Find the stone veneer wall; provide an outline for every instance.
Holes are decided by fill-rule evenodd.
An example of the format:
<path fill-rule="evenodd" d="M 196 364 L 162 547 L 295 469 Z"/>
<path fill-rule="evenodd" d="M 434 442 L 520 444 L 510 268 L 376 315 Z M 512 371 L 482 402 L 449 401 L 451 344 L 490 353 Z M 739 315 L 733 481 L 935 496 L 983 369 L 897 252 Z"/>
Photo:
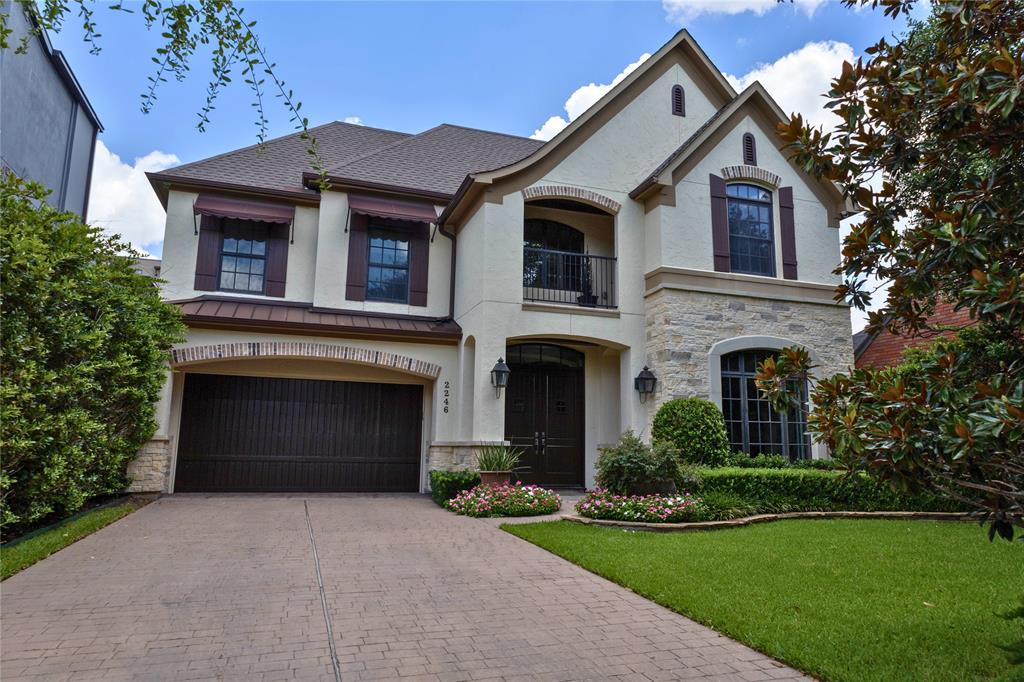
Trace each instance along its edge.
<path fill-rule="evenodd" d="M 429 491 L 429 471 L 444 470 L 475 469 L 477 465 L 477 457 L 481 447 L 492 443 L 468 441 L 464 442 L 435 442 L 429 446 L 427 454 L 427 487 Z"/>
<path fill-rule="evenodd" d="M 171 456 L 171 444 L 169 438 L 153 438 L 143 445 L 135 459 L 128 465 L 128 472 L 131 482 L 127 490 L 129 492 L 167 492 L 168 488 Z"/>
<path fill-rule="evenodd" d="M 648 361 L 659 380 L 652 417 L 658 406 L 672 398 L 693 396 L 709 398 L 709 351 L 715 343 L 738 336 L 762 335 L 790 339 L 816 353 L 819 366 L 815 371 L 819 376 L 847 370 L 853 363 L 851 326 L 849 310 L 846 306 L 776 301 L 750 297 L 668 289 L 660 289 L 646 298 L 646 332 Z"/>

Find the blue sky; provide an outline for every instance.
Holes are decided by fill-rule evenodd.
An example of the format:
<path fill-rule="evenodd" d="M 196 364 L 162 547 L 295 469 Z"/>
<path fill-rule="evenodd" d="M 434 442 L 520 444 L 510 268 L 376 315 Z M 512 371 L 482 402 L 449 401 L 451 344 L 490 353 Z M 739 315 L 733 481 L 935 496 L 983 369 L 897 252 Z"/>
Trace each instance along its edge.
<path fill-rule="evenodd" d="M 416 132 L 444 121 L 529 136 L 550 115 L 560 113 L 566 97 L 582 84 L 607 82 L 644 52 L 653 52 L 680 28 L 660 3 L 506 2 L 387 3 L 247 2 L 247 13 L 259 21 L 257 31 L 282 75 L 299 96 L 312 123 L 357 116 L 368 125 Z M 147 116 L 139 111 L 139 97 L 154 66 L 149 59 L 160 37 L 142 29 L 141 17 L 99 10 L 102 54 L 90 55 L 73 20 L 55 40 L 68 57 L 106 128 L 102 138 L 109 149 L 127 160 L 160 148 L 187 162 L 254 142 L 250 97 L 239 78 L 222 99 L 207 133 L 199 133 L 194 127 L 208 68 L 197 55 L 189 81 L 164 83 L 156 110 Z M 737 76 L 798 49 L 810 41 L 844 41 L 858 52 L 899 25 L 875 12 L 853 12 L 829 0 L 810 16 L 797 4 L 785 4 L 762 15 L 706 13 L 684 23 L 720 69 Z M 284 134 L 292 130 L 284 111 L 271 103 L 271 133 Z"/>
<path fill-rule="evenodd" d="M 366 125 L 415 132 L 446 122 L 528 136 L 555 115 L 568 119 L 580 113 L 564 108 L 572 93 L 589 84 L 605 85 L 646 53 L 653 53 L 681 27 L 687 27 L 717 66 L 741 87 L 758 77 L 786 110 L 798 109 L 814 120 L 827 121 L 817 98 L 846 59 L 858 56 L 879 38 L 904 29 L 904 23 L 883 17 L 880 11 L 852 11 L 835 0 L 801 0 L 780 4 L 772 0 L 665 0 L 661 2 L 352 2 L 256 2 L 243 4 L 278 71 L 295 92 L 312 124 L 355 117 Z M 224 92 L 205 134 L 196 130 L 197 110 L 202 106 L 209 67 L 204 53 L 197 54 L 187 81 L 163 83 L 154 112 L 141 114 L 138 99 L 154 69 L 150 58 L 159 43 L 158 31 L 146 32 L 139 15 L 97 10 L 102 54 L 91 56 L 73 19 L 53 41 L 64 51 L 105 126 L 98 155 L 89 217 L 158 256 L 164 215 L 141 174 L 255 143 L 256 130 L 251 96 L 237 73 L 234 85 Z M 268 105 L 271 137 L 294 130 L 285 111 L 272 98 Z M 584 106 L 604 92 L 599 86 L 579 93 Z"/>

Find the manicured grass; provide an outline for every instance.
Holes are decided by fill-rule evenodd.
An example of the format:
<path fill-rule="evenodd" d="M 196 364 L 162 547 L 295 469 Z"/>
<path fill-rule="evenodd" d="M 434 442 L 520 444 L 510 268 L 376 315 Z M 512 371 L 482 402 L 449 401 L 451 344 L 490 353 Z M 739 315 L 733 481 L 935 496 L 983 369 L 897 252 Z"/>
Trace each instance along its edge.
<path fill-rule="evenodd" d="M 924 521 L 844 520 L 792 520 L 714 532 L 650 533 L 584 526 L 565 521 L 503 526 L 505 530 L 821 679 L 833 681 L 955 680 L 1020 679 L 1021 668 L 1012 669 L 1002 646 L 1024 638 L 1024 620 L 1009 621 L 999 617 L 1019 604 L 1024 592 L 1024 542 L 991 542 L 976 524 Z"/>
<path fill-rule="evenodd" d="M 96 509 L 72 518 L 52 528 L 0 549 L 0 579 L 5 579 L 67 546 L 125 516 L 138 507 L 129 503 Z"/>

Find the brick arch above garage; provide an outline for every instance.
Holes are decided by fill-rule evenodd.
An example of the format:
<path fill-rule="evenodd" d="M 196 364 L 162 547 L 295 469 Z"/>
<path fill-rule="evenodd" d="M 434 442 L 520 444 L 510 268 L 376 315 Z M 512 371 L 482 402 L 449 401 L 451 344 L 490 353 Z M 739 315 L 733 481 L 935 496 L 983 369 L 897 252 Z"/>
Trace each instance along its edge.
<path fill-rule="evenodd" d="M 442 366 L 397 353 L 335 344 L 291 341 L 269 341 L 265 342 L 244 342 L 191 345 L 172 349 L 170 363 L 173 368 L 226 360 L 261 358 L 295 358 L 324 360 L 355 363 L 399 371 L 435 380 L 440 375 Z"/>

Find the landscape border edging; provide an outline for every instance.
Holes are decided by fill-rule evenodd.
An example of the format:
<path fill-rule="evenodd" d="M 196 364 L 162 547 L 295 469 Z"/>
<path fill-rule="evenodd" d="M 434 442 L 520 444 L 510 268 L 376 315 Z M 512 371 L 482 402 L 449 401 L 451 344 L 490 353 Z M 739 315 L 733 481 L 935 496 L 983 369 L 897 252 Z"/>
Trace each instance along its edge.
<path fill-rule="evenodd" d="M 791 519 L 825 519 L 848 518 L 900 520 L 920 520 L 965 521 L 972 520 L 968 512 L 937 512 L 895 511 L 868 512 L 848 511 L 811 511 L 809 512 L 794 512 L 771 514 L 762 514 L 726 520 L 698 522 L 668 523 L 639 522 L 589 518 L 573 514 L 565 515 L 559 518 L 575 523 L 638 530 L 645 530 L 661 532 L 680 532 L 734 528 L 760 523 Z"/>

